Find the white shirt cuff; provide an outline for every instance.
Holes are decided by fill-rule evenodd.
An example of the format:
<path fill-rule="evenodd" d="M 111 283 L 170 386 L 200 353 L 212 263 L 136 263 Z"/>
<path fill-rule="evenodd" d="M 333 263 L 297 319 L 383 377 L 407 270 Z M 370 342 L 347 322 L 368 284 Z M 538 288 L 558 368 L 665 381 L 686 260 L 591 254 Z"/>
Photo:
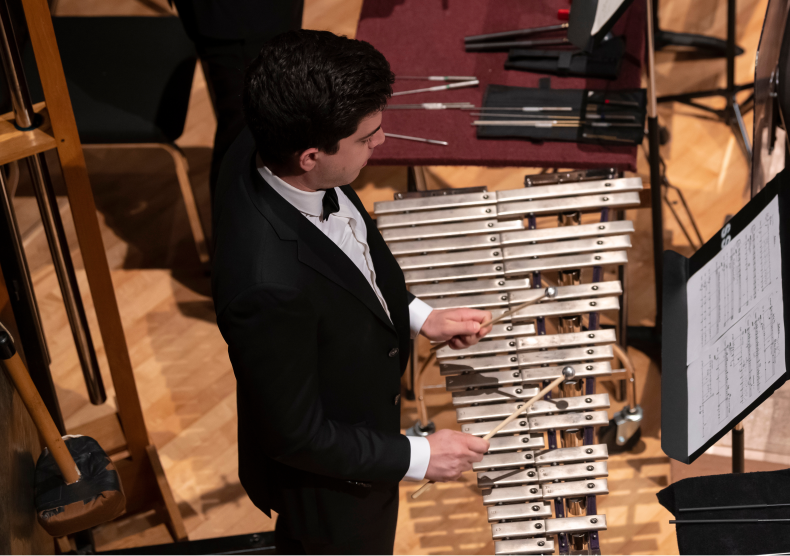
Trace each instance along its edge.
<path fill-rule="evenodd" d="M 413 339 L 418 336 L 422 327 L 433 309 L 430 305 L 415 297 L 409 306 L 411 338 Z"/>
<path fill-rule="evenodd" d="M 405 437 L 410 441 L 411 446 L 410 465 L 408 471 L 402 480 L 416 481 L 420 481 L 424 479 L 426 474 L 430 458 L 430 445 L 426 437 L 420 437 L 409 436 Z"/>

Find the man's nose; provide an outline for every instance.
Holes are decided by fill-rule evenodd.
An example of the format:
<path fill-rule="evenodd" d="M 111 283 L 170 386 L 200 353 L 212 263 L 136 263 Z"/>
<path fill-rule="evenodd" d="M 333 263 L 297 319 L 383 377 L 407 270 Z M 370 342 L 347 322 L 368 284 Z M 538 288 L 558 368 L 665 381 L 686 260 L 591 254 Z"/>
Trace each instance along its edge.
<path fill-rule="evenodd" d="M 372 149 L 377 147 L 385 142 L 385 136 L 384 132 L 382 128 L 380 128 L 373 137 L 373 139 L 370 144 Z"/>

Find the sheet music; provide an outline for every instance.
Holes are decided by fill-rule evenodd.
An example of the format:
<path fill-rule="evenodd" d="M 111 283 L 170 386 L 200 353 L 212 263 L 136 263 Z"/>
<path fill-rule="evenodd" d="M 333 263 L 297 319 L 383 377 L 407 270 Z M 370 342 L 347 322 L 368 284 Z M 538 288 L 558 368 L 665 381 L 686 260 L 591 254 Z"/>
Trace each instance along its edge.
<path fill-rule="evenodd" d="M 688 368 L 688 448 L 691 455 L 732 419 L 745 409 L 785 373 L 785 346 L 778 199 L 774 198 L 747 227 L 731 240 L 725 232 L 722 242 L 724 246 L 717 255 L 689 279 L 687 286 L 688 316 L 687 360 Z"/>

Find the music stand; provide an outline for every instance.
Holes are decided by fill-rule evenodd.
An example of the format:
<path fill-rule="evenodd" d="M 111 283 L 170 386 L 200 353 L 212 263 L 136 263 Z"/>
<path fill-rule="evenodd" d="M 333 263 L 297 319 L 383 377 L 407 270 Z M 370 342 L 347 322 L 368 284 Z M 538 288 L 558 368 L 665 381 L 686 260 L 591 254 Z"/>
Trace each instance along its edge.
<path fill-rule="evenodd" d="M 591 51 L 604 40 L 609 31 L 634 0 L 590 0 L 576 3 L 570 12 L 568 24 L 568 39 L 573 45 L 582 50 Z"/>
<path fill-rule="evenodd" d="M 770 0 L 763 27 L 755 70 L 755 110 L 752 200 L 689 260 L 672 251 L 664 254 L 664 311 L 671 324 L 662 328 L 665 336 L 664 364 L 662 387 L 662 449 L 672 458 L 689 464 L 732 429 L 732 471 L 744 472 L 744 434 L 741 421 L 789 378 L 790 354 L 784 350 L 788 335 L 783 323 L 790 317 L 790 303 L 782 295 L 783 284 L 790 284 L 790 225 L 790 175 L 787 170 L 778 175 L 774 154 L 786 154 L 790 145 L 785 137 L 782 144 L 776 144 L 777 129 L 790 105 L 790 79 L 784 74 L 790 60 L 790 29 L 787 25 L 790 4 L 789 0 Z M 753 371 L 755 361 L 766 370 L 763 377 L 747 373 L 749 380 L 741 383 L 737 395 L 725 399 L 723 419 L 720 414 L 714 418 L 703 408 L 708 398 L 716 396 L 715 388 L 707 387 L 726 374 L 726 380 L 736 380 L 735 375 Z M 747 357 L 733 358 L 731 354 L 744 349 L 744 337 L 753 345 L 755 336 L 748 332 L 731 332 L 750 319 L 768 322 L 773 314 L 777 316 L 773 324 L 762 329 L 773 330 L 771 342 L 764 344 L 758 359 Z M 743 305 L 744 289 L 726 299 L 710 292 L 725 291 L 760 266 L 772 269 L 772 279 L 762 274 L 760 280 L 750 279 L 755 298 Z M 694 331 L 713 327 L 704 325 L 706 310 L 708 322 L 713 314 L 723 323 L 707 342 L 694 340 Z M 744 268 L 743 261 L 728 244 L 739 240 L 748 250 L 750 258 Z M 767 281 L 779 286 L 779 296 L 757 302 L 758 291 L 768 292 Z M 706 274 L 727 278 L 703 288 L 699 284 Z M 699 371 L 700 360 L 710 365 L 710 377 Z M 726 359 L 730 364 L 723 375 L 716 372 Z M 738 309 L 727 318 L 727 304 Z M 725 351 L 714 346 L 716 342 L 724 342 Z M 755 239 L 773 237 L 772 243 Z M 696 343 L 707 347 L 698 349 L 690 347 Z M 728 274 L 721 273 L 724 267 L 733 270 Z M 767 232 L 770 221 L 776 228 Z M 705 350 L 717 356 L 707 357 Z M 729 249 L 726 260 L 721 256 Z M 750 397 L 743 394 L 747 390 L 751 391 Z"/>

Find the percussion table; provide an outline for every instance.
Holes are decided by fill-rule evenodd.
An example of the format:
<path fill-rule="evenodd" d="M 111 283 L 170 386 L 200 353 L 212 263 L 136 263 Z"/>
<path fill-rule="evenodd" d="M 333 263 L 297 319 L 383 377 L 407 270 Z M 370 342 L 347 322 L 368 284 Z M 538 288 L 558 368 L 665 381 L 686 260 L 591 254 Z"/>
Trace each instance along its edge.
<path fill-rule="evenodd" d="M 385 55 L 396 75 L 422 76 L 435 75 L 475 75 L 480 81 L 479 87 L 399 96 L 392 99 L 391 104 L 407 104 L 429 102 L 470 102 L 480 107 L 487 84 L 527 87 L 539 87 L 539 81 L 548 75 L 503 69 L 507 53 L 466 53 L 463 41 L 464 36 L 558 24 L 557 9 L 570 7 L 566 0 L 364 0 L 356 38 L 369 42 Z M 446 165 L 509 166 L 582 169 L 607 167 L 636 171 L 637 146 L 609 146 L 568 142 L 550 142 L 536 143 L 521 139 L 477 139 L 468 110 L 393 110 L 385 112 L 383 123 L 386 132 L 449 141 L 449 146 L 433 145 L 391 138 L 370 158 L 370 164 L 410 166 Z M 645 37 L 646 14 L 644 3 L 638 0 L 632 4 L 613 28 L 613 34 L 624 36 L 627 48 L 618 78 L 614 80 L 551 76 L 551 87 L 608 90 L 636 89 L 640 87 Z M 395 92 L 432 86 L 437 82 L 404 80 L 395 82 Z"/>

